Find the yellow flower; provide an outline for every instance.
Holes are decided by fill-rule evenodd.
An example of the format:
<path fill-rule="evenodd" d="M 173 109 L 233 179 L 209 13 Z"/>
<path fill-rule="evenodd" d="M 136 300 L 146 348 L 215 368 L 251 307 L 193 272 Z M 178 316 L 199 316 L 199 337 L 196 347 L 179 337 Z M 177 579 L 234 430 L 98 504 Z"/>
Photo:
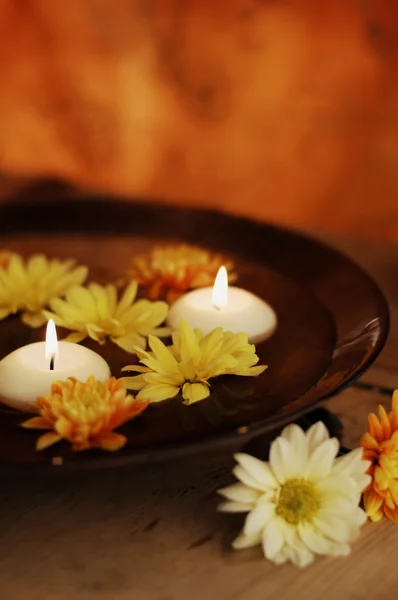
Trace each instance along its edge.
<path fill-rule="evenodd" d="M 12 256 L 15 254 L 10 251 L 6 250 L 0 250 L 0 268 L 7 268 L 8 265 Z"/>
<path fill-rule="evenodd" d="M 11 314 L 22 312 L 22 321 L 26 324 L 36 328 L 46 322 L 42 311 L 54 299 L 64 295 L 70 287 L 83 282 L 87 276 L 87 268 L 83 266 L 75 268 L 75 261 L 71 260 L 61 261 L 57 259 L 48 260 L 44 255 L 34 255 L 25 261 L 19 254 L 10 254 L 4 266 L 0 267 L 0 319 L 4 319 Z"/>
<path fill-rule="evenodd" d="M 233 264 L 220 255 L 198 247 L 185 244 L 157 246 L 147 253 L 137 256 L 133 259 L 129 274 L 130 278 L 147 288 L 148 297 L 153 300 L 160 298 L 172 303 L 188 290 L 212 285 L 220 266 L 225 265 L 228 271 L 232 271 Z M 236 274 L 229 272 L 229 279 L 231 283 L 236 280 Z"/>
<path fill-rule="evenodd" d="M 372 480 L 364 495 L 364 505 L 367 514 L 372 521 L 378 521 L 384 516 L 398 524 L 398 390 L 393 393 L 392 404 L 392 410 L 387 414 L 383 407 L 379 405 L 379 417 L 372 413 L 368 417 L 368 432 L 363 435 L 360 443 L 364 450 L 364 457 L 372 462 L 369 470 Z"/>
<path fill-rule="evenodd" d="M 248 343 L 247 335 L 243 333 L 235 334 L 223 331 L 220 327 L 205 336 L 200 330 L 194 330 L 186 323 L 182 322 L 179 331 L 172 332 L 173 345 L 166 347 L 157 337 L 149 336 L 149 344 L 151 352 L 136 348 L 137 354 L 143 366 L 128 365 L 124 370 L 140 372 L 139 376 L 125 377 L 126 388 L 139 391 L 137 398 L 155 403 L 174 397 L 181 391 L 184 404 L 192 404 L 209 396 L 210 379 L 223 375 L 257 376 L 265 370 L 267 366 L 256 366 L 259 359 L 255 352 L 255 346 Z"/>
<path fill-rule="evenodd" d="M 66 337 L 66 341 L 80 342 L 88 336 L 103 345 L 108 337 L 118 346 L 130 353 L 135 352 L 135 347 L 146 348 L 146 339 L 149 334 L 161 336 L 170 334 L 168 329 L 158 327 L 165 321 L 169 306 L 164 302 L 152 302 L 146 299 L 136 300 L 137 283 L 133 282 L 125 290 L 119 302 L 115 285 L 102 286 L 91 282 L 87 287 L 76 286 L 67 291 L 65 300 L 55 299 L 50 303 L 50 307 L 53 312 L 45 311 L 46 319 L 52 318 L 57 325 L 75 332 Z"/>
<path fill-rule="evenodd" d="M 218 508 L 223 512 L 248 513 L 242 531 L 232 544 L 236 550 L 261 545 L 266 558 L 278 565 L 289 561 L 303 568 L 311 563 L 316 555 L 344 556 L 350 552 L 350 545 L 356 538 L 366 519 L 365 513 L 359 506 L 361 492 L 369 482 L 369 476 L 365 474 L 369 464 L 362 456 L 362 449 L 358 448 L 343 456 L 336 458 L 339 448 L 338 440 L 330 437 L 323 423 L 317 422 L 305 433 L 298 425 L 288 425 L 272 443 L 268 462 L 264 462 L 250 455 L 241 453 L 234 456 L 238 463 L 233 472 L 239 482 L 218 491 L 226 500 Z"/>
<path fill-rule="evenodd" d="M 92 376 L 84 383 L 73 378 L 53 383 L 49 395 L 37 399 L 35 406 L 39 411 L 41 415 L 32 418 L 22 424 L 25 429 L 43 429 L 50 430 L 38 439 L 36 446 L 37 450 L 42 450 L 64 439 L 71 443 L 73 450 L 79 451 L 91 448 L 100 448 L 105 450 L 114 451 L 123 447 L 127 440 L 125 436 L 112 431 L 141 413 L 147 408 L 148 403 L 138 401 L 132 396 L 128 394 L 122 382 L 112 378 L 105 383 L 98 381 Z"/>

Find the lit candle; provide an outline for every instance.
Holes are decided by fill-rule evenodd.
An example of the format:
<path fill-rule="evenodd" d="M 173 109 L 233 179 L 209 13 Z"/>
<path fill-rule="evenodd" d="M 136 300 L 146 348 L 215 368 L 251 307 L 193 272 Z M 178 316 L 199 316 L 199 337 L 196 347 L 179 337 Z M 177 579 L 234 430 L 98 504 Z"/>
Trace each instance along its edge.
<path fill-rule="evenodd" d="M 64 342 L 58 342 L 54 323 L 51 319 L 47 324 L 46 341 L 27 345 L 16 350 L 5 357 L 0 363 L 0 400 L 5 404 L 17 409 L 30 412 L 32 403 L 40 396 L 44 396 L 50 392 L 51 384 L 57 380 L 64 380 L 70 377 L 85 381 L 91 375 L 104 382 L 108 380 L 110 376 L 109 366 L 103 358 L 88 348 L 74 343 Z"/>
<path fill-rule="evenodd" d="M 205 335 L 217 327 L 221 327 L 226 331 L 237 333 L 242 332 L 247 333 L 250 343 L 257 343 L 267 338 L 275 331 L 277 324 L 277 318 L 273 309 L 263 300 L 250 292 L 240 288 L 228 286 L 228 278 L 226 268 L 222 266 L 218 271 L 213 288 L 209 287 L 197 289 L 184 295 L 171 306 L 168 316 L 168 325 L 173 329 L 178 329 L 181 321 L 185 321 L 193 328 L 202 330 Z"/>

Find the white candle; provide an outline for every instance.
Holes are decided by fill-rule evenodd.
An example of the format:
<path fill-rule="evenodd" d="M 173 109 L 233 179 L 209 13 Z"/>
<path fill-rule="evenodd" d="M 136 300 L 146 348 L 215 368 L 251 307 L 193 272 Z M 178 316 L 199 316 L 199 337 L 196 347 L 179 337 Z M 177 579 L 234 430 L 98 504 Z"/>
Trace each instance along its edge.
<path fill-rule="evenodd" d="M 6 356 L 0 363 L 0 400 L 5 404 L 17 409 L 30 412 L 32 403 L 40 396 L 46 396 L 50 391 L 51 385 L 54 381 L 66 379 L 72 377 L 84 381 L 91 375 L 104 382 L 108 380 L 110 376 L 109 366 L 103 358 L 88 348 L 74 343 L 58 342 L 54 323 L 51 319 L 47 325 L 46 342 L 33 343 L 18 349 Z"/>
<path fill-rule="evenodd" d="M 237 333 L 242 332 L 247 333 L 250 343 L 257 343 L 269 337 L 275 330 L 277 326 L 277 317 L 272 307 L 259 297 L 243 289 L 235 287 L 228 287 L 228 279 L 225 267 L 221 267 L 218 273 L 213 287 L 200 288 L 186 294 L 176 301 L 170 308 L 167 321 L 169 326 L 173 329 L 178 329 L 181 321 L 186 321 L 191 327 L 201 330 L 205 335 L 217 327 L 221 327 L 226 331 Z"/>

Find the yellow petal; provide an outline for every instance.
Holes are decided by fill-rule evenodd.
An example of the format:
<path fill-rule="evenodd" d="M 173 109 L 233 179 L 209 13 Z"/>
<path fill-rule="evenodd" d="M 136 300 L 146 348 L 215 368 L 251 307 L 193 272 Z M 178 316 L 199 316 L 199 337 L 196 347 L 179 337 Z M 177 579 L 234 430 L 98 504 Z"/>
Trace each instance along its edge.
<path fill-rule="evenodd" d="M 367 492 L 365 492 L 364 497 L 364 505 L 366 514 L 370 517 L 374 514 L 379 510 L 383 503 L 383 498 L 372 489 Z"/>
<path fill-rule="evenodd" d="M 37 312 L 39 313 L 24 312 L 22 315 L 21 319 L 23 323 L 33 328 L 37 328 L 41 326 L 46 323 L 47 320 L 45 314 L 41 311 Z"/>
<path fill-rule="evenodd" d="M 126 436 L 116 433 L 111 432 L 111 433 L 104 434 L 100 436 L 98 441 L 98 445 L 101 449 L 109 451 L 116 451 L 122 448 L 126 444 L 127 440 Z"/>
<path fill-rule="evenodd" d="M 64 338 L 63 337 L 63 341 L 73 343 L 78 343 L 85 339 L 87 337 L 87 333 L 85 332 L 73 332 L 69 334 Z"/>
<path fill-rule="evenodd" d="M 135 348 L 137 345 L 137 336 L 133 334 L 132 336 L 127 335 L 118 337 L 112 337 L 110 338 L 112 342 L 121 348 L 126 352 L 130 354 L 136 353 Z"/>
<path fill-rule="evenodd" d="M 70 421 L 62 417 L 60 417 L 56 422 L 54 426 L 55 429 L 57 433 L 61 435 L 62 437 L 67 438 L 70 436 L 72 429 L 72 425 Z"/>
<path fill-rule="evenodd" d="M 137 400 L 146 401 L 153 403 L 160 402 L 174 397 L 180 392 L 180 388 L 175 386 L 164 384 L 148 384 L 143 388 L 141 389 L 137 395 Z"/>
<path fill-rule="evenodd" d="M 47 258 L 43 255 L 33 255 L 29 260 L 27 264 L 27 270 L 29 277 L 37 281 L 44 275 L 48 272 L 48 262 Z"/>
<path fill-rule="evenodd" d="M 134 301 L 136 297 L 138 286 L 137 282 L 133 281 L 126 288 L 117 306 L 115 313 L 115 318 L 119 318 L 126 312 L 128 308 L 130 308 Z"/>
<path fill-rule="evenodd" d="M 379 419 L 380 423 L 383 433 L 383 439 L 389 439 L 391 435 L 391 426 L 386 412 L 383 406 L 379 404 Z"/>
<path fill-rule="evenodd" d="M 109 302 L 110 296 L 108 292 L 108 289 L 95 283 L 91 283 L 89 287 L 91 294 L 96 306 L 96 317 L 99 321 L 104 320 L 112 316 L 114 311 L 112 310 Z M 116 297 L 116 289 L 112 286 L 107 286 L 114 288 L 115 292 L 114 293 Z"/>
<path fill-rule="evenodd" d="M 379 442 L 383 441 L 384 437 L 382 428 L 380 423 L 379 420 L 375 414 L 371 413 L 368 416 L 368 430 L 371 436 L 378 442 Z"/>
<path fill-rule="evenodd" d="M 97 321 L 99 317 L 95 300 L 93 296 L 88 289 L 82 286 L 74 286 L 68 290 L 67 295 L 67 300 L 69 304 L 77 308 L 82 316 L 83 314 L 86 321 Z"/>
<path fill-rule="evenodd" d="M 162 367 L 162 371 L 166 373 L 175 373 L 179 372 L 178 365 L 177 361 L 173 355 L 170 351 L 160 339 L 154 336 L 150 335 L 148 339 L 149 345 L 153 353 L 154 359 L 160 363 Z"/>
<path fill-rule="evenodd" d="M 211 362 L 215 359 L 221 348 L 223 340 L 223 332 L 222 328 L 216 328 L 203 338 L 200 344 L 201 357 L 199 365 L 203 368 L 207 364 Z"/>
<path fill-rule="evenodd" d="M 26 429 L 53 429 L 53 424 L 46 419 L 41 416 L 36 416 L 38 417 L 33 417 L 26 421 L 21 424 L 21 428 L 22 427 Z"/>
<path fill-rule="evenodd" d="M 182 321 L 180 325 L 180 344 L 181 360 L 184 361 L 193 360 L 197 360 L 200 356 L 200 349 L 198 341 L 194 331 L 186 322 Z"/>
<path fill-rule="evenodd" d="M 131 390 L 141 390 L 146 384 L 146 382 L 142 375 L 137 375 L 139 376 L 129 377 L 124 377 L 122 378 L 126 389 Z"/>
<path fill-rule="evenodd" d="M 58 442 L 62 439 L 62 436 L 54 432 L 48 432 L 43 435 L 37 440 L 36 445 L 36 449 L 39 451 L 43 450 Z"/>
<path fill-rule="evenodd" d="M 184 400 L 183 404 L 189 405 L 197 402 L 202 400 L 210 395 L 210 391 L 208 386 L 204 384 L 198 383 L 187 383 L 183 386 L 182 393 Z"/>

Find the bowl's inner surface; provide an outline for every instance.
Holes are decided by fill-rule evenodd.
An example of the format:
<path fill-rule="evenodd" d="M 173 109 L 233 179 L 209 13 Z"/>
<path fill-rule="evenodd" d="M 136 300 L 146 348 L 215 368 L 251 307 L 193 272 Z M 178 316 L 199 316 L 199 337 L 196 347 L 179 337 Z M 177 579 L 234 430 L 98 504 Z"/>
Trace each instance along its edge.
<path fill-rule="evenodd" d="M 313 240 L 279 228 L 213 212 L 141 203 L 125 203 L 105 198 L 89 199 L 72 197 L 66 192 L 40 188 L 14 203 L 0 207 L 2 230 L 1 247 L 17 251 L 26 256 L 42 251 L 49 257 L 72 258 L 90 267 L 90 280 L 105 284 L 117 281 L 123 276 L 132 256 L 162 241 L 183 241 L 221 252 L 234 261 L 239 278 L 237 284 L 269 302 L 277 313 L 279 324 L 273 336 L 256 347 L 262 363 L 270 367 L 259 377 L 232 377 L 216 379 L 212 384 L 210 398 L 187 407 L 176 399 L 151 406 L 141 417 L 120 429 L 128 435 L 128 445 L 116 454 L 96 451 L 73 453 L 65 442 L 41 453 L 34 451 L 37 434 L 17 427 L 25 417 L 6 408 L 0 409 L 0 467 L 35 466 L 45 471 L 50 466 L 52 456 L 62 456 L 64 468 L 75 468 L 118 465 L 160 458 L 227 444 L 273 429 L 308 409 L 318 400 L 334 393 L 369 366 L 383 346 L 388 330 L 388 310 L 382 294 L 364 272 L 343 255 Z M 44 338 L 44 330 L 31 330 L 14 317 L 0 323 L 0 357 L 25 344 Z M 110 364 L 113 374 L 119 376 L 121 367 L 134 362 L 135 357 L 127 354 L 111 343 L 102 346 L 87 340 L 87 345 L 102 355 Z"/>
<path fill-rule="evenodd" d="M 269 368 L 259 377 L 230 377 L 213 380 L 211 398 L 187 407 L 175 399 L 151 407 L 136 421 L 126 425 L 123 430 L 129 435 L 129 448 L 148 447 L 185 441 L 192 441 L 235 429 L 272 416 L 285 410 L 290 403 L 316 383 L 330 364 L 335 341 L 335 326 L 330 313 L 311 291 L 294 283 L 263 265 L 246 262 L 227 251 L 227 256 L 235 260 L 240 286 L 257 294 L 272 305 L 278 316 L 278 328 L 271 338 L 256 347 L 262 364 L 267 364 Z M 7 247 L 28 256 L 36 252 L 42 252 L 49 256 L 74 259 L 90 267 L 90 280 L 105 283 L 114 282 L 124 275 L 125 269 L 134 254 L 149 248 L 160 240 L 137 236 L 103 236 L 59 235 L 44 235 L 8 236 Z M 10 459 L 10 447 L 13 447 L 13 460 L 37 460 L 40 456 L 32 451 L 35 435 L 18 428 L 16 424 L 24 419 L 22 414 L 12 415 L 6 410 L 0 413 L 0 460 Z M 2 357 L 24 344 L 44 338 L 44 329 L 32 330 L 21 324 L 17 317 L 0 322 L 0 353 Z M 121 367 L 136 362 L 136 358 L 122 351 L 110 342 L 103 347 L 90 341 L 88 345 L 106 358 L 114 375 L 119 376 Z"/>

